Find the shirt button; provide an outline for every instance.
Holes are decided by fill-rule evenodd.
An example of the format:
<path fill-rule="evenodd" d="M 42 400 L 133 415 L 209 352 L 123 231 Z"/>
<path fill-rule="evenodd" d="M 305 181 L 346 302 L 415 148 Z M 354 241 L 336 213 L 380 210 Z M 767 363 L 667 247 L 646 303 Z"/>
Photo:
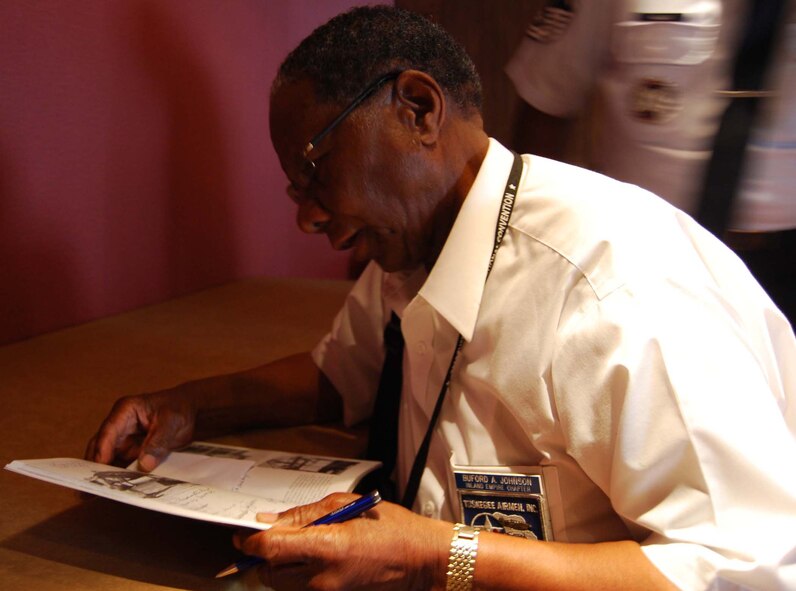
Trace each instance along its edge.
<path fill-rule="evenodd" d="M 421 341 L 417 343 L 416 349 L 418 354 L 421 355 L 425 355 L 428 349 L 426 343 L 423 341 Z"/>
<path fill-rule="evenodd" d="M 422 514 L 427 517 L 433 517 L 435 513 L 436 509 L 435 502 L 428 500 L 423 505 L 422 510 Z"/>

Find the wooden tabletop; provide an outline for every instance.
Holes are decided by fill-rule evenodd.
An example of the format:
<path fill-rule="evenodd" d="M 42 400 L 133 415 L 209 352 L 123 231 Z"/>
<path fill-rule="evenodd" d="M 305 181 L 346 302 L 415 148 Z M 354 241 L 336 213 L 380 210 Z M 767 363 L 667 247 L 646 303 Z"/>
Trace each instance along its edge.
<path fill-rule="evenodd" d="M 350 282 L 294 279 L 249 279 L 0 348 L 0 438 L 0 462 L 41 457 L 82 457 L 86 443 L 118 396 L 160 390 L 188 380 L 245 369 L 282 356 L 311 348 L 326 330 L 350 287 Z M 83 498 L 74 491 L 4 471 L 0 471 L 0 587 L 5 590 L 112 589 L 116 590 L 187 589 L 254 589 L 259 586 L 254 572 L 222 580 L 213 580 L 213 574 L 240 556 L 230 544 L 232 529 L 147 511 L 98 498 Z M 215 441 L 254 447 L 343 456 L 359 456 L 364 448 L 364 429 L 348 430 L 336 424 L 288 429 L 251 431 L 221 438 Z"/>

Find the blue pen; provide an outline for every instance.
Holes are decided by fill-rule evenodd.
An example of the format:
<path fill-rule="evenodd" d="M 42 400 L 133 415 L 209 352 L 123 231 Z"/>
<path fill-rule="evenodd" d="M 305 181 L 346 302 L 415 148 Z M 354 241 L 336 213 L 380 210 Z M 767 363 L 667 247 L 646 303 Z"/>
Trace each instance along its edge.
<path fill-rule="evenodd" d="M 352 502 L 329 513 L 317 519 L 303 527 L 340 523 L 358 516 L 378 504 L 382 499 L 378 491 L 376 490 L 360 497 Z M 233 564 L 219 572 L 214 578 L 219 578 L 245 570 L 262 562 L 262 558 L 255 556 L 249 556 Z"/>

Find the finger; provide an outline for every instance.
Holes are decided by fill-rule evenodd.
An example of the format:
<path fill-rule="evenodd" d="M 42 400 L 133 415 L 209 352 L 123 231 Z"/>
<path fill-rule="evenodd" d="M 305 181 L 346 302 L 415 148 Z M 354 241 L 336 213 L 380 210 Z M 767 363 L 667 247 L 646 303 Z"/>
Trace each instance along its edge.
<path fill-rule="evenodd" d="M 137 458 L 140 453 L 141 445 L 144 438 L 144 435 L 140 433 L 136 433 L 124 438 L 122 441 L 117 443 L 115 454 L 116 458 L 126 463 L 128 463 Z"/>
<path fill-rule="evenodd" d="M 262 531 L 248 528 L 238 528 L 233 534 L 233 544 L 236 549 L 242 550 L 242 546 L 245 540 L 252 536 L 257 534 Z"/>
<path fill-rule="evenodd" d="M 95 462 L 102 463 L 108 463 L 112 457 L 110 452 L 106 450 L 108 447 L 105 441 L 109 436 L 109 431 L 106 425 L 108 418 L 101 424 L 100 428 L 89 441 L 85 454 L 85 459 Z M 103 454 L 103 447 L 106 449 Z"/>
<path fill-rule="evenodd" d="M 258 568 L 258 574 L 261 581 L 267 588 L 282 591 L 305 591 L 311 588 L 316 588 L 311 586 L 312 579 L 317 575 L 318 569 L 309 565 L 303 564 L 292 564 L 277 566 L 272 565 L 266 562 Z"/>
<path fill-rule="evenodd" d="M 307 552 L 307 538 L 306 534 L 309 530 L 282 527 L 277 530 L 273 529 L 262 531 L 246 537 L 241 535 L 240 544 L 240 550 L 245 554 L 263 557 L 270 566 L 280 566 L 302 564 L 310 562 L 311 557 Z"/>
<path fill-rule="evenodd" d="M 152 417 L 150 423 L 146 426 L 147 430 L 146 434 L 139 448 L 137 457 L 138 461 L 138 468 L 145 472 L 149 472 L 155 469 L 165 458 L 168 454 L 172 437 L 171 432 L 170 422 L 168 418 L 164 419 L 156 415 Z"/>
<path fill-rule="evenodd" d="M 88 442 L 84 455 L 84 459 L 91 461 L 94 461 L 96 454 L 96 444 L 97 434 L 93 435 Z"/>
<path fill-rule="evenodd" d="M 120 427 L 114 424 L 105 424 L 98 433 L 95 457 L 96 462 L 107 464 L 113 463 L 116 459 L 120 458 L 124 459 L 125 453 L 129 451 L 131 447 L 131 443 L 127 431 L 135 427 L 125 424 Z"/>
<path fill-rule="evenodd" d="M 112 453 L 112 457 L 104 462 L 104 458 L 98 457 L 99 451 L 97 443 L 99 432 L 91 438 L 88 443 L 84 455 L 84 459 L 94 462 L 103 463 L 114 463 L 113 460 L 120 459 L 129 461 L 137 456 L 140 445 L 140 441 L 134 437 L 127 438 L 120 443 Z"/>
<path fill-rule="evenodd" d="M 256 520 L 261 523 L 264 523 L 273 525 L 278 521 L 280 517 L 280 513 L 270 513 L 262 512 L 256 514 Z"/>
<path fill-rule="evenodd" d="M 127 399 L 121 399 L 114 404 L 111 411 L 94 437 L 93 456 L 87 459 L 101 463 L 109 463 L 117 456 L 117 451 L 127 437 L 138 431 L 137 415 L 133 408 L 135 403 Z"/>
<path fill-rule="evenodd" d="M 257 515 L 258 521 L 281 526 L 305 526 L 358 498 L 357 495 L 346 493 L 333 493 L 316 502 L 304 505 L 297 506 L 279 514 L 267 513 L 261 513 Z"/>
<path fill-rule="evenodd" d="M 163 410 L 155 415 L 146 437 L 142 443 L 138 458 L 140 470 L 149 471 L 155 469 L 173 449 L 191 441 L 193 428 L 192 421 L 180 413 L 176 413 L 164 408 Z"/>

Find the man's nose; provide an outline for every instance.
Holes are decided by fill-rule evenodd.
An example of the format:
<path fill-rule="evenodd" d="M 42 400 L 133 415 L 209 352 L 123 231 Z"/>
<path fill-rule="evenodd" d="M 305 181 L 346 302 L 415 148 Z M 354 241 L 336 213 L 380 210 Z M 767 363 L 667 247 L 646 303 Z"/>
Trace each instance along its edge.
<path fill-rule="evenodd" d="M 331 219 L 329 212 L 313 199 L 307 199 L 298 205 L 297 218 L 297 223 L 300 229 L 306 233 L 316 233 L 323 232 Z"/>

